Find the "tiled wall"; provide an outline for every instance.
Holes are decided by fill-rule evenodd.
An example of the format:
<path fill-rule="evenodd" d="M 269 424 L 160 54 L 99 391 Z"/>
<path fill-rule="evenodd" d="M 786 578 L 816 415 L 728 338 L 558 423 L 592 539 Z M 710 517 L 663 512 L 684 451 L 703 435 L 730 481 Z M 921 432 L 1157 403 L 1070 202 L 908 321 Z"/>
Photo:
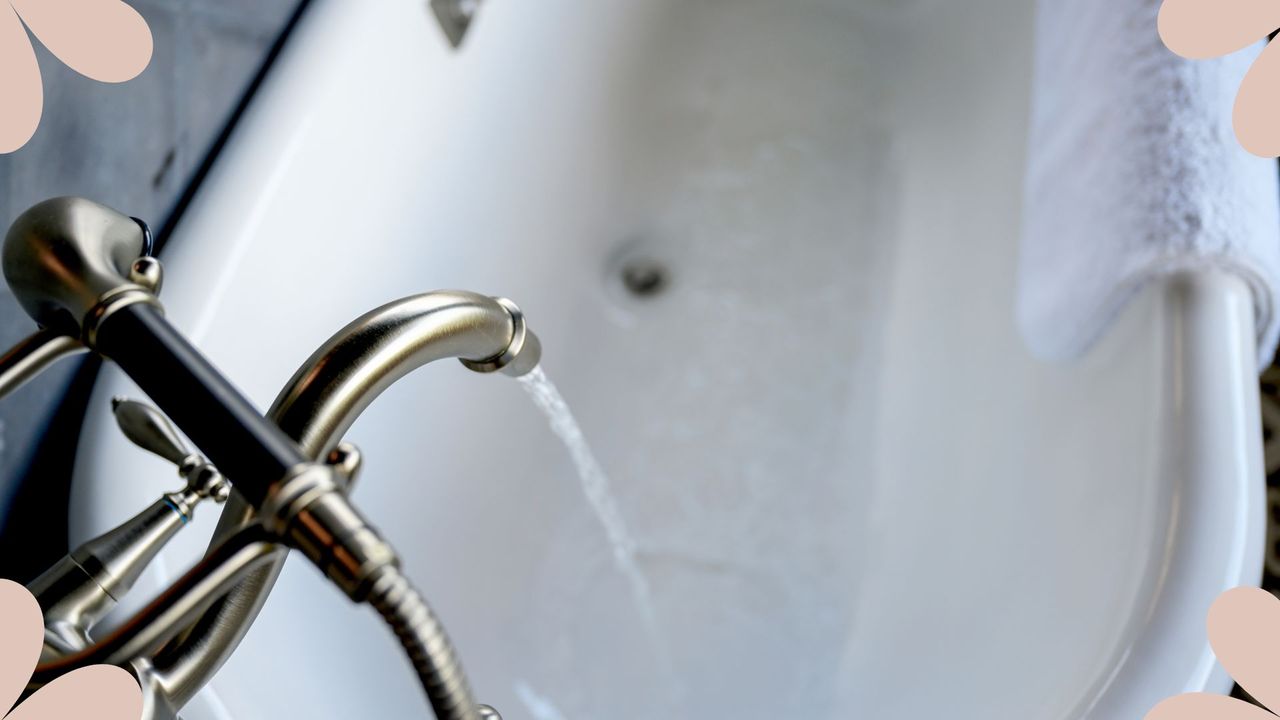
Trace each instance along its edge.
<path fill-rule="evenodd" d="M 94 82 L 66 68 L 37 43 L 45 92 L 44 120 L 30 144 L 15 153 L 0 156 L 0 222 L 5 230 L 16 215 L 36 201 L 58 195 L 83 195 L 160 226 L 179 197 L 299 0 L 132 0 L 152 28 L 156 49 L 150 66 L 139 78 L 119 86 Z M 0 403 L 0 512 L 5 508 L 43 428 L 77 363 L 66 363 Z M 33 330 L 33 325 L 4 287 L 0 287 L 0 345 L 7 347 Z"/>

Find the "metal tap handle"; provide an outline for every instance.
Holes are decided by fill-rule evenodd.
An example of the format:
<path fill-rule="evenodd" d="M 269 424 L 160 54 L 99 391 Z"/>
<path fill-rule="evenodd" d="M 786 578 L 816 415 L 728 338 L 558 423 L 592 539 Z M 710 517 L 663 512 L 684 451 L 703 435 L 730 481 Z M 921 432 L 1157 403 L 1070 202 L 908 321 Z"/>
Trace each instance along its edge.
<path fill-rule="evenodd" d="M 118 425 L 126 437 L 137 446 L 169 461 L 177 466 L 179 474 L 188 481 L 187 492 L 196 495 L 192 499 L 212 498 L 217 502 L 223 502 L 229 496 L 230 487 L 223 475 L 202 456 L 188 448 L 171 424 L 159 410 L 147 404 L 121 397 L 112 399 L 113 412 Z"/>
<path fill-rule="evenodd" d="M 137 445 L 176 464 L 187 485 L 180 490 L 166 494 L 137 515 L 114 529 L 81 545 L 28 585 L 45 612 L 47 647 L 65 654 L 88 646 L 90 630 L 128 593 L 149 564 L 166 544 L 191 520 L 196 505 L 208 497 L 222 503 L 231 490 L 220 472 L 202 457 L 188 449 L 171 425 L 159 411 L 145 404 L 123 398 L 114 398 L 112 404 L 116 418 L 125 435 Z"/>
<path fill-rule="evenodd" d="M 181 467 L 193 454 L 160 411 L 148 405 L 121 397 L 115 397 L 112 401 L 113 413 L 120 428 L 127 438 L 136 445 Z"/>

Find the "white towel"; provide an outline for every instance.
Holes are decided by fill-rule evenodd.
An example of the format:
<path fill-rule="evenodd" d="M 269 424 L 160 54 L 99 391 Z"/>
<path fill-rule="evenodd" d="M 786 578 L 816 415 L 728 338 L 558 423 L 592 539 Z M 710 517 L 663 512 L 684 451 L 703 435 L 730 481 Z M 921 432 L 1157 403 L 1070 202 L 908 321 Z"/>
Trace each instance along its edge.
<path fill-rule="evenodd" d="M 1233 136 L 1232 115 L 1235 92 L 1262 45 L 1217 60 L 1182 60 L 1164 47 L 1157 34 L 1158 0 L 1039 0 L 1037 50 L 1019 276 L 1017 321 L 1033 354 L 1051 360 L 1068 360 L 1083 353 L 1149 278 L 1186 269 L 1221 268 L 1243 277 L 1254 293 L 1261 363 L 1269 362 L 1276 345 L 1280 279 L 1280 197 L 1276 161 L 1248 155 Z"/>

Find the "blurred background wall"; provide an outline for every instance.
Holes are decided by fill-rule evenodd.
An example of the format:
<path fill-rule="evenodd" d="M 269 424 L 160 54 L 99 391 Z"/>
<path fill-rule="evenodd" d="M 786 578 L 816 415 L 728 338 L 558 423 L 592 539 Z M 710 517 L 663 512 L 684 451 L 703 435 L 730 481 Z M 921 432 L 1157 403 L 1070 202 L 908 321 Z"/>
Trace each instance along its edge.
<path fill-rule="evenodd" d="M 35 42 L 42 72 L 45 97 L 43 120 L 35 136 L 23 149 L 0 157 L 0 222 L 5 230 L 18 214 L 40 200 L 59 195 L 82 195 L 148 221 L 162 242 L 164 232 L 180 214 L 184 198 L 226 128 L 300 6 L 300 0 L 130 0 L 149 23 L 154 37 L 154 56 L 144 74 L 122 86 L 94 82 L 69 69 Z M 79 420 L 96 365 L 83 360 L 63 363 L 0 403 L 0 577 L 26 580 L 56 560 L 66 549 L 66 495 Z M 34 325 L 0 283 L 0 346 L 7 348 L 34 330 Z"/>

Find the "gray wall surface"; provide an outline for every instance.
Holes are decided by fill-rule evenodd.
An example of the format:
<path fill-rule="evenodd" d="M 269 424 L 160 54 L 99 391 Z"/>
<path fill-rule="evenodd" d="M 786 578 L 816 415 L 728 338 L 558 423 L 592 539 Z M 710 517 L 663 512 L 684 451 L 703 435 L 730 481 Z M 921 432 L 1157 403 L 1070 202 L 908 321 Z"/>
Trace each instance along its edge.
<path fill-rule="evenodd" d="M 82 195 L 147 220 L 158 231 L 225 124 L 299 0 L 135 0 L 130 3 L 148 20 L 156 44 L 151 64 L 141 76 L 120 86 L 97 83 L 70 70 L 36 42 L 45 93 L 44 117 L 35 136 L 23 149 L 0 157 L 0 225 L 5 229 L 27 207 L 45 198 L 62 195 Z M 5 511 L 30 462 L 33 451 L 79 363 L 67 362 L 0 402 L 0 514 Z M 0 346 L 8 347 L 35 329 L 5 287 L 0 287 Z M 51 508 L 49 512 L 65 514 L 65 508 Z M 44 483 L 58 480 L 41 477 L 34 480 Z"/>

